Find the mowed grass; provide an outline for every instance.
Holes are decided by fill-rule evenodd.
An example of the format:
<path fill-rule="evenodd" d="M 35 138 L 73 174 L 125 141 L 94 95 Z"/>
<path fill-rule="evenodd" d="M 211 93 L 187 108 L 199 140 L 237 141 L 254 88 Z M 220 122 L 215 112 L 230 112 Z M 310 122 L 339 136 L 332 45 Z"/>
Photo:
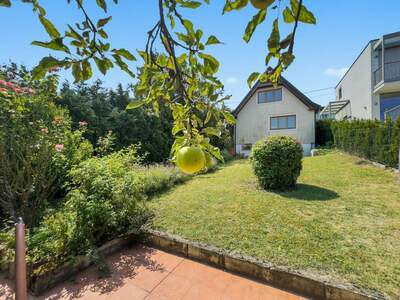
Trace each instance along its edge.
<path fill-rule="evenodd" d="M 398 177 L 394 173 L 365 164 L 357 158 L 338 152 L 332 152 L 322 156 L 304 159 L 302 172 L 297 189 L 287 193 L 276 193 L 266 192 L 259 188 L 248 160 L 238 160 L 225 165 L 215 172 L 199 176 L 151 201 L 150 206 L 154 209 L 155 215 L 153 227 L 157 229 L 234 252 L 255 257 L 262 260 L 333 280 L 379 291 L 391 297 L 400 297 L 400 185 Z"/>

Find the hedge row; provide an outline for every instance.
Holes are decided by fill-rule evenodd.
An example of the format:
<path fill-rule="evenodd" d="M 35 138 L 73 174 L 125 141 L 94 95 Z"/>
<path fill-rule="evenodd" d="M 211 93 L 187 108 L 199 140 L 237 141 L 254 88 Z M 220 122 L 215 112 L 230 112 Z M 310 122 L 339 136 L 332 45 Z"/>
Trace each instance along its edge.
<path fill-rule="evenodd" d="M 333 144 L 337 148 L 352 154 L 396 168 L 399 166 L 400 123 L 400 118 L 395 122 L 388 120 L 383 122 L 372 120 L 333 121 L 327 120 L 318 121 L 317 128 L 317 141 L 318 145 L 328 145 Z"/>

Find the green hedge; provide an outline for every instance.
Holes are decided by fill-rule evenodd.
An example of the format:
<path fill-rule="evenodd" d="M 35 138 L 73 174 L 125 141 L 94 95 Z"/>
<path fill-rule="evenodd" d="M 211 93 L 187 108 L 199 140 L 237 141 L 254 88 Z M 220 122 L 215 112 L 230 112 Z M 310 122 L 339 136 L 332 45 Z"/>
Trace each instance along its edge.
<path fill-rule="evenodd" d="M 317 127 L 325 127 L 324 131 L 317 131 L 317 141 L 322 140 L 325 144 L 329 142 L 326 132 L 329 131 L 328 125 L 330 122 L 330 127 L 333 137 L 332 141 L 337 148 L 352 154 L 396 168 L 399 166 L 400 123 L 400 118 L 395 122 L 388 120 L 384 122 L 372 120 L 333 121 L 319 121 Z"/>

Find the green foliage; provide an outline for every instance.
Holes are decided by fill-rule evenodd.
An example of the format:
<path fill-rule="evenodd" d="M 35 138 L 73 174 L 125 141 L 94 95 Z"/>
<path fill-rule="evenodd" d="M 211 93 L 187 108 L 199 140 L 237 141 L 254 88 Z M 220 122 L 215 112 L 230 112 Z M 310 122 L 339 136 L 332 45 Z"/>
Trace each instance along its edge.
<path fill-rule="evenodd" d="M 40 89 L 50 84 L 45 78 L 44 82 L 37 82 L 35 86 L 39 87 L 38 91 L 34 91 L 30 94 L 15 92 L 0 96 L 1 103 L 0 110 L 0 204 L 1 214 L 6 218 L 15 218 L 21 215 L 29 226 L 36 224 L 47 208 L 56 205 L 57 200 L 65 194 L 64 184 L 67 180 L 68 170 L 92 154 L 92 148 L 89 142 L 82 138 L 83 131 L 72 131 L 70 118 L 65 110 L 55 105 L 51 98 L 51 89 L 47 95 Z M 22 89 L 14 83 L 15 91 Z M 24 80 L 23 84 L 30 84 Z"/>
<path fill-rule="evenodd" d="M 318 120 L 316 123 L 316 142 L 317 146 L 328 146 L 328 147 L 333 145 L 333 135 L 331 126 L 332 124 L 332 120 Z"/>
<path fill-rule="evenodd" d="M 152 197 L 167 190 L 176 185 L 184 182 L 190 178 L 175 167 L 159 165 L 151 165 L 149 166 L 140 168 L 138 171 L 140 172 L 142 179 L 142 185 L 141 190 L 143 194 L 147 197 Z"/>
<path fill-rule="evenodd" d="M 293 138 L 288 136 L 271 136 L 263 140 L 261 140 L 256 143 L 252 149 L 251 158 L 254 172 L 263 188 L 267 190 L 286 190 L 294 187 L 302 169 L 302 160 L 303 152 L 301 144 Z"/>
<path fill-rule="evenodd" d="M 111 129 L 114 140 L 113 150 L 120 150 L 132 144 L 141 144 L 139 153 L 145 156 L 145 162 L 161 162 L 165 161 L 169 158 L 171 146 L 173 142 L 173 138 L 171 133 L 172 125 L 172 118 L 170 110 L 162 105 L 160 105 L 158 115 L 146 106 L 131 110 L 125 110 L 126 106 L 132 101 L 129 92 L 119 85 L 116 90 L 108 90 L 102 87 L 102 83 L 99 80 L 90 85 L 82 83 L 72 86 L 65 82 L 62 86 L 59 99 L 57 103 L 67 108 L 70 112 L 74 128 L 86 127 L 85 136 L 96 146 L 99 142 L 100 138 L 106 136 Z"/>
<path fill-rule="evenodd" d="M 384 122 L 369 120 L 335 121 L 331 122 L 331 131 L 332 129 L 334 143 L 336 147 L 349 153 L 396 168 L 398 167 L 399 163 L 400 126 L 400 120 L 398 119 L 396 123 L 389 119 Z"/>
<path fill-rule="evenodd" d="M 142 71 L 139 75 L 137 90 L 141 99 L 129 104 L 127 108 L 135 108 L 148 104 L 157 112 L 161 101 L 172 111 L 174 124 L 173 133 L 175 140 L 172 150 L 173 156 L 181 147 L 195 145 L 210 153 L 219 160 L 223 159 L 218 148 L 210 142 L 210 137 L 217 135 L 217 128 L 210 128 L 208 121 L 214 118 L 217 123 L 233 124 L 236 120 L 224 107 L 223 102 L 230 98 L 223 96 L 223 86 L 216 76 L 219 68 L 219 61 L 207 52 L 207 47 L 221 43 L 219 39 L 213 35 L 206 37 L 201 29 L 194 26 L 192 22 L 183 15 L 181 9 L 197 9 L 204 4 L 209 4 L 209 0 L 196 1 L 188 0 L 158 0 L 157 14 L 159 19 L 148 32 L 145 50 L 138 52 L 143 61 Z M 32 44 L 62 53 L 65 58 L 57 58 L 50 56 L 43 58 L 33 72 L 36 77 L 43 77 L 48 71 L 57 68 L 71 69 L 76 82 L 90 79 L 93 73 L 92 68 L 93 62 L 103 74 L 115 66 L 135 77 L 127 62 L 136 60 L 135 56 L 126 49 L 116 49 L 111 46 L 105 27 L 113 16 L 105 16 L 97 20 L 92 20 L 84 2 L 80 0 L 68 1 L 68 3 L 75 2 L 85 18 L 82 21 L 72 25 L 68 24 L 63 35 L 47 17 L 45 8 L 36 1 L 24 1 L 31 4 L 41 24 L 49 36 L 49 41 L 34 41 Z M 296 33 L 299 23 L 316 24 L 316 18 L 303 4 L 303 0 L 291 0 L 290 4 L 277 0 L 262 1 L 258 0 L 225 0 L 223 13 L 244 9 L 250 3 L 258 10 L 246 27 L 243 38 L 246 42 L 250 41 L 256 29 L 267 21 L 268 11 L 277 10 L 278 14 L 273 21 L 272 30 L 267 40 L 268 49 L 265 59 L 267 66 L 276 61 L 275 67 L 260 72 L 253 72 L 248 79 L 249 86 L 256 80 L 277 82 L 280 75 L 295 59 L 293 48 Z M 109 0 L 96 0 L 97 7 L 107 15 Z M 289 35 L 282 38 L 280 31 L 283 23 L 291 28 Z M 11 6 L 11 1 L 2 1 L 2 6 Z M 114 0 L 115 5 L 119 2 Z"/>

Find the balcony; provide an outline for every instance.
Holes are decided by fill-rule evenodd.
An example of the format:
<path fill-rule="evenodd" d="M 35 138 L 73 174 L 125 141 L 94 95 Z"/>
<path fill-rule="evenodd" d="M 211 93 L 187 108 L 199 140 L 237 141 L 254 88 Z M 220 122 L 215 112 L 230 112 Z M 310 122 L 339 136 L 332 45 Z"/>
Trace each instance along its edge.
<path fill-rule="evenodd" d="M 374 92 L 386 93 L 391 92 L 396 92 L 400 91 L 400 59 L 399 61 L 389 62 L 384 64 L 384 67 L 380 66 L 373 72 L 373 76 Z"/>

